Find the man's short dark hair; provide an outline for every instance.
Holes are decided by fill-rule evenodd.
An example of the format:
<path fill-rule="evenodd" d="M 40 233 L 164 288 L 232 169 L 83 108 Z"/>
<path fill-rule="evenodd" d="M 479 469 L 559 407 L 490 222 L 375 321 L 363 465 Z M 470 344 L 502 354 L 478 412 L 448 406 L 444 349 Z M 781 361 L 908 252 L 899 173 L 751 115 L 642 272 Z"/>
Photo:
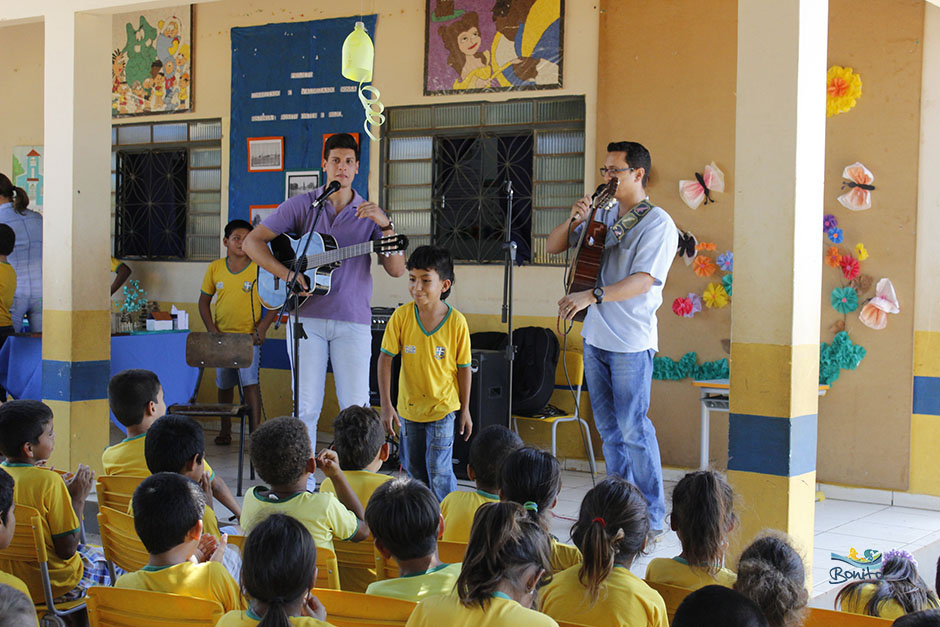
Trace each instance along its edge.
<path fill-rule="evenodd" d="M 311 456 L 311 448 L 307 428 L 299 418 L 285 416 L 272 419 L 261 424 L 252 435 L 250 454 L 252 463 L 259 476 L 270 486 L 280 486 L 292 484 L 306 471 L 307 463 Z"/>
<path fill-rule="evenodd" d="M 233 219 L 224 227 L 224 236 L 226 239 L 230 237 L 235 230 L 240 229 L 246 229 L 250 231 L 254 229 L 251 223 L 243 219 Z"/>
<path fill-rule="evenodd" d="M 53 413 L 50 407 L 39 401 L 33 400 L 13 400 L 0 405 L 0 451 L 6 458 L 18 458 L 23 454 L 22 449 L 25 443 L 37 444 L 46 426 L 53 418 Z"/>
<path fill-rule="evenodd" d="M 450 280 L 452 285 L 455 281 L 453 258 L 448 249 L 436 246 L 424 245 L 417 248 L 413 251 L 406 262 L 406 266 L 408 270 L 420 269 L 425 270 L 434 270 L 439 276 L 441 280 Z M 442 300 L 446 299 L 451 290 L 449 288 L 440 295 Z"/>
<path fill-rule="evenodd" d="M 135 530 L 149 554 L 161 554 L 183 543 L 187 534 L 203 517 L 206 504 L 205 494 L 197 483 L 179 474 L 166 472 L 161 472 L 144 479 L 134 492 L 132 502 Z"/>
<path fill-rule="evenodd" d="M 187 416 L 169 414 L 156 420 L 148 430 L 145 437 L 145 457 L 148 469 L 154 474 L 162 472 L 180 473 L 188 462 L 198 455 L 200 462 L 205 450 L 203 430 L 200 424 L 192 418 Z"/>
<path fill-rule="evenodd" d="M 126 427 L 139 425 L 150 402 L 156 402 L 161 386 L 159 379 L 156 374 L 151 371 L 142 369 L 129 369 L 118 373 L 111 378 L 108 388 L 108 398 L 111 411 L 119 422 Z"/>
<path fill-rule="evenodd" d="M 624 152 L 627 165 L 633 168 L 644 168 L 644 175 L 642 181 L 644 189 L 648 182 L 651 166 L 651 157 L 649 152 L 646 147 L 636 142 L 623 141 L 609 143 L 607 147 L 607 152 Z"/>
<path fill-rule="evenodd" d="M 940 609 L 932 609 L 914 612 L 907 614 L 898 618 L 892 623 L 892 627 L 937 627 L 940 623 Z"/>
<path fill-rule="evenodd" d="M 0 523 L 6 525 L 8 520 L 8 514 L 13 503 L 14 481 L 11 475 L 0 467 Z"/>
<path fill-rule="evenodd" d="M 510 453 L 523 447 L 523 443 L 520 437 L 513 431 L 501 425 L 490 425 L 477 434 L 470 446 L 469 457 L 469 465 L 473 470 L 478 488 L 494 493 L 498 491 L 500 484 L 500 469 L 504 460 Z"/>
<path fill-rule="evenodd" d="M 375 459 L 385 441 L 385 432 L 377 412 L 372 407 L 356 406 L 350 406 L 339 413 L 333 423 L 334 440 L 333 445 L 339 459 L 340 468 L 345 471 L 355 471 L 362 470 Z"/>
<path fill-rule="evenodd" d="M 14 230 L 8 225 L 4 223 L 0 223 L 0 255 L 9 255 L 13 252 L 16 238 Z"/>
<path fill-rule="evenodd" d="M 743 595 L 729 588 L 717 585 L 710 585 L 690 593 L 678 607 L 672 623 L 672 627 L 710 627 L 715 624 L 725 627 L 767 627 L 768 623 L 757 604 Z"/>
<path fill-rule="evenodd" d="M 406 477 L 400 477 L 384 483 L 377 488 L 371 497 L 365 510 L 365 519 L 375 539 L 379 542 L 399 561 L 430 556 L 436 549 L 440 518 L 440 508 L 437 500 L 427 486 L 422 482 Z"/>
<path fill-rule="evenodd" d="M 353 136 L 347 133 L 340 133 L 329 136 L 324 143 L 323 154 L 323 160 L 328 160 L 332 149 L 349 149 L 354 150 L 356 162 L 360 161 L 360 149 L 359 144 Z"/>

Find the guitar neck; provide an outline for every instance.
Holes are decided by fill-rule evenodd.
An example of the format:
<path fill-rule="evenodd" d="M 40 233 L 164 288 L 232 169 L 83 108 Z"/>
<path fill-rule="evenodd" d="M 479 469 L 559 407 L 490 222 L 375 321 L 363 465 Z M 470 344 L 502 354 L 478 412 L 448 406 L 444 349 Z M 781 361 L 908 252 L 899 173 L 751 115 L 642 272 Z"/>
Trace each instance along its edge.
<path fill-rule="evenodd" d="M 361 243 L 352 245 L 320 253 L 315 253 L 307 255 L 305 259 L 308 267 L 320 266 L 338 262 L 350 258 L 371 253 L 374 248 L 373 240 Z"/>

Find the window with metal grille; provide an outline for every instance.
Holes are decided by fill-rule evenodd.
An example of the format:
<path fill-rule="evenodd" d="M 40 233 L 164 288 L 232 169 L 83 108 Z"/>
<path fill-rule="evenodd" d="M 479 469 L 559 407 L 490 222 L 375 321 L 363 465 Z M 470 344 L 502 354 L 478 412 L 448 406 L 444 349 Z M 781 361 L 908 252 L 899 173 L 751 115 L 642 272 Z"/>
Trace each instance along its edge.
<path fill-rule="evenodd" d="M 158 260 L 211 260 L 218 257 L 221 225 L 221 123 L 218 119 L 165 123 L 128 124 L 112 126 L 112 228 L 113 252 L 116 257 Z"/>
<path fill-rule="evenodd" d="M 502 260 L 507 216 L 507 182 L 512 181 L 513 195 L 511 232 L 519 260 L 542 265 L 561 265 L 565 255 L 548 255 L 545 251 L 546 236 L 569 215 L 571 205 L 584 194 L 584 97 L 523 99 L 497 103 L 483 102 L 389 108 L 382 150 L 382 206 L 392 214 L 398 232 L 409 235 L 411 248 L 430 243 L 448 247 L 458 261 L 484 263 Z"/>

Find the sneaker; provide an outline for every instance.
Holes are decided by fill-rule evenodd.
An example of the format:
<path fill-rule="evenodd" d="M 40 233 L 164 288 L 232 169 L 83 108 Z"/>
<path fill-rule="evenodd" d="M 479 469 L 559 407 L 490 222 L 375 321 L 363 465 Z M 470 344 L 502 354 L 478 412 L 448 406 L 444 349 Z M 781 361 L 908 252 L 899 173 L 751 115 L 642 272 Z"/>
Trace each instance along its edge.
<path fill-rule="evenodd" d="M 647 548 L 651 547 L 661 540 L 664 536 L 666 532 L 664 529 L 650 529 L 647 535 Z"/>

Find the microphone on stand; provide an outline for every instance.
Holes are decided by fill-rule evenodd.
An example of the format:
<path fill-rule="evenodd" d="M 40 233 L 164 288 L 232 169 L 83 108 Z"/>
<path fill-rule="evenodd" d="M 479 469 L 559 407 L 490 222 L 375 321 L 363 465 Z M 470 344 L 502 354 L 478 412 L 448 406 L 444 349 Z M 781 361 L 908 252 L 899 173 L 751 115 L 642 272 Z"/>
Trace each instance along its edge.
<path fill-rule="evenodd" d="M 313 202 L 313 206 L 319 206 L 327 197 L 336 192 L 341 188 L 341 184 L 337 180 L 333 180 L 326 186 L 320 196 L 316 198 Z"/>

